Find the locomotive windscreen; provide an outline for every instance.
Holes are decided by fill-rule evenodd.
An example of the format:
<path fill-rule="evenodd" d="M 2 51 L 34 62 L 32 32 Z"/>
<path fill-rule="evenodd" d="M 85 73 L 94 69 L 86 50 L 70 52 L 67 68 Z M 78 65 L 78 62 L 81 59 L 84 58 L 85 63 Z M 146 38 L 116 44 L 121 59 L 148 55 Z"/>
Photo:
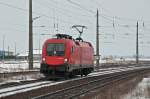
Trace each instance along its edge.
<path fill-rule="evenodd" d="M 46 52 L 48 56 L 64 56 L 65 51 L 65 47 L 64 44 L 59 43 L 61 44 L 56 43 L 58 44 L 54 43 L 50 43 L 47 45 Z"/>

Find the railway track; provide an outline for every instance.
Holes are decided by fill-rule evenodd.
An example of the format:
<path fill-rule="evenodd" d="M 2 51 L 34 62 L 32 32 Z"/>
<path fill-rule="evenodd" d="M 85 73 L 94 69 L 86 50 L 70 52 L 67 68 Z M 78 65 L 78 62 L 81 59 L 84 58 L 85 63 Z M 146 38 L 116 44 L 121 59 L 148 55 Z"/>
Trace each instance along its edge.
<path fill-rule="evenodd" d="M 48 84 L 52 82 L 46 81 L 48 82 L 38 82 L 26 85 L 18 86 L 10 88 L 8 89 L 10 90 L 6 89 L 7 90 L 3 89 L 5 90 L 0 90 L 0 94 L 1 98 L 6 95 L 8 94 L 11 95 L 14 93 L 27 91 L 30 90 L 31 87 L 33 89 L 39 87 L 39 86 L 43 86 Z"/>
<path fill-rule="evenodd" d="M 38 70 L 33 70 L 29 71 L 24 71 L 14 72 L 4 73 L 0 73 L 0 89 L 9 88 L 10 87 L 17 86 L 21 85 L 28 84 L 41 81 L 45 80 L 45 79 L 40 73 Z M 38 75 L 37 77 L 35 76 Z M 41 77 L 38 77 L 39 76 Z"/>
<path fill-rule="evenodd" d="M 12 81 L 11 83 L 11 81 L 7 83 L 1 84 L 0 85 L 0 89 L 8 88 L 17 86 L 30 84 L 43 81 L 47 81 L 47 78 L 43 77 L 43 78 L 31 80 L 19 81 Z"/>
<path fill-rule="evenodd" d="M 36 74 L 36 73 L 39 73 L 39 70 L 27 70 L 27 71 L 18 71 L 18 72 L 5 72 L 5 73 L 0 73 L 0 78 L 9 78 L 9 77 L 18 76 L 18 75 L 29 75 L 29 74 Z M 130 68 L 129 66 L 127 66 L 127 64 L 125 65 L 124 64 L 113 64 L 113 68 L 116 67 L 120 66 L 120 67 L 127 67 Z M 108 66 L 107 65 L 110 65 L 110 64 L 105 64 L 105 66 L 102 66 L 104 68 L 106 66 L 108 68 Z M 134 67 L 137 66 L 135 64 L 132 64 L 130 66 L 134 66 Z M 99 69 L 96 70 L 95 71 L 99 71 Z M 110 66 L 109 68 L 111 68 Z M 144 64 L 147 65 L 147 64 Z M 103 64 L 104 65 L 104 64 Z"/>
<path fill-rule="evenodd" d="M 32 83 L 36 83 L 37 82 L 51 80 L 45 77 L 41 77 L 43 78 L 29 80 L 25 80 L 21 81 L 23 80 L 19 81 L 14 81 L 16 80 L 5 83 L 7 82 L 4 83 L 1 83 L 0 85 L 0 89 L 2 89 L 12 87 L 23 85 Z M 113 68 L 105 68 L 97 70 L 93 73 L 92 74 L 93 76 L 95 72 L 97 74 L 95 75 L 102 73 L 100 74 L 103 74 L 111 71 L 114 72 L 116 70 L 121 70 L 129 68 L 135 68 L 135 65 L 134 67 L 133 66 L 129 67 L 125 67 Z M 58 81 L 61 81 L 65 79 L 63 79 L 58 79 Z M 98 72 L 99 72 L 101 73 L 97 73 Z"/>
<path fill-rule="evenodd" d="M 99 89 L 111 84 L 111 83 L 126 79 L 132 77 L 136 76 L 137 74 L 145 72 L 145 71 L 144 67 L 143 69 L 139 69 L 127 71 L 125 71 L 118 73 L 114 73 L 110 75 L 106 75 L 104 76 L 99 78 L 99 77 L 97 78 L 96 76 L 96 79 L 90 80 L 86 79 L 89 81 L 82 83 L 81 81 L 80 84 L 73 86 L 68 87 L 60 90 L 57 90 L 57 91 L 42 95 L 32 98 L 33 99 L 71 99 L 76 98 L 82 95 L 86 94 L 91 91 L 97 89 Z"/>
<path fill-rule="evenodd" d="M 29 71 L 24 71 L 14 72 L 10 72 L 0 73 L 0 78 L 6 78 L 14 76 L 23 75 L 34 74 L 39 73 L 39 70 L 27 70 Z"/>
<path fill-rule="evenodd" d="M 137 67 L 133 68 L 131 65 L 131 67 L 127 69 L 123 68 L 117 69 L 119 70 L 111 69 L 107 71 L 102 71 L 98 73 L 93 73 L 86 77 L 80 78 L 79 77 L 74 79 L 62 81 L 54 82 L 50 82 L 43 84 L 34 86 L 26 87 L 28 89 L 20 89 L 17 91 L 18 90 L 13 90 L 9 92 L 6 92 L 2 94 L 0 94 L 0 96 L 3 96 L 2 99 L 5 99 L 4 95 L 8 96 L 5 98 L 10 99 L 20 99 L 18 98 L 24 99 L 28 99 L 32 97 L 34 99 L 56 99 L 71 98 L 81 96 L 79 95 L 84 94 L 94 89 L 103 87 L 111 83 L 112 82 L 127 78 L 133 76 L 135 76 L 137 72 L 143 72 L 143 70 L 145 70 L 149 67 Z M 17 94 L 11 94 L 10 93 L 15 92 Z M 28 86 L 30 84 L 28 84 L 24 86 Z M 128 75 L 126 74 L 130 74 L 130 76 Z M 10 95 L 7 94 L 9 93 L 10 94 Z M 100 86 L 95 86 L 98 85 Z M 117 79 L 118 78 L 120 79 Z"/>

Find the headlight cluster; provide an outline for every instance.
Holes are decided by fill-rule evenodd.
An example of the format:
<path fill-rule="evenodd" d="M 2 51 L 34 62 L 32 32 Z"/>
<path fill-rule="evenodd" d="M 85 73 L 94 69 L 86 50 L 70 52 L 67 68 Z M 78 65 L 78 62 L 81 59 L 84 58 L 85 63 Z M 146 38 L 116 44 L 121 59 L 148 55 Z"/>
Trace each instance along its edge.
<path fill-rule="evenodd" d="M 44 58 L 42 58 L 42 60 L 44 63 L 46 59 Z"/>
<path fill-rule="evenodd" d="M 66 57 L 64 60 L 64 63 L 67 63 L 68 59 Z"/>

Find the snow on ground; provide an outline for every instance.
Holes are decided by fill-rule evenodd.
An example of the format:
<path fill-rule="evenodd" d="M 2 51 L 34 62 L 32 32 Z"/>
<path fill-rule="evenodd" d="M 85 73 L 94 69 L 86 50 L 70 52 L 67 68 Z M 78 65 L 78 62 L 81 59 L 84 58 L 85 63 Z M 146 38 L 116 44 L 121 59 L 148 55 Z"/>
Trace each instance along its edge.
<path fill-rule="evenodd" d="M 35 73 L 35 74 L 21 75 L 10 77 L 6 78 L 8 77 L 4 78 L 0 78 L 0 85 L 7 84 L 8 83 L 15 82 L 28 81 L 39 79 L 43 78 L 45 76 L 43 74 L 39 73 Z"/>
<path fill-rule="evenodd" d="M 12 87 L 3 89 L 0 90 L 0 97 L 3 97 L 11 95 L 18 93 L 24 92 L 35 89 L 43 87 L 44 85 L 47 86 L 48 86 L 48 84 L 52 82 L 49 81 L 45 81 L 43 82 L 39 82 L 31 84 L 24 85 Z"/>
<path fill-rule="evenodd" d="M 28 62 L 26 61 L 7 61 L 3 62 L 0 62 L 0 73 L 5 73 L 14 72 L 18 72 L 29 71 L 28 66 Z M 38 79 L 42 77 L 43 77 L 43 75 L 39 73 L 35 73 L 35 74 L 24 75 L 20 75 L 11 77 L 4 77 L 0 78 L 0 85 L 3 84 L 11 82 L 17 82 L 29 80 L 33 80 Z M 40 68 L 40 62 L 38 61 L 34 61 L 34 70 L 36 70 Z"/>
<path fill-rule="evenodd" d="M 28 68 L 28 62 L 26 61 L 7 61 L 3 62 L 0 62 L 0 73 L 9 72 L 15 72 L 28 70 L 29 66 Z M 36 61 L 34 63 L 34 67 L 35 69 L 40 68 L 40 62 Z"/>

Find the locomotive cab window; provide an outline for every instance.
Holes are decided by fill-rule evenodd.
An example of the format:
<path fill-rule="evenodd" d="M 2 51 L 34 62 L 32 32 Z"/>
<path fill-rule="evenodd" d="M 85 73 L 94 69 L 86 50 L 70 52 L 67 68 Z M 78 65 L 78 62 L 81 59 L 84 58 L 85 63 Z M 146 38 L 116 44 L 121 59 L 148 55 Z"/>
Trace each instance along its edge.
<path fill-rule="evenodd" d="M 65 52 L 65 48 L 64 44 L 57 44 L 59 43 L 55 44 L 53 44 L 51 43 L 47 45 L 46 52 L 48 56 L 64 56 Z"/>

